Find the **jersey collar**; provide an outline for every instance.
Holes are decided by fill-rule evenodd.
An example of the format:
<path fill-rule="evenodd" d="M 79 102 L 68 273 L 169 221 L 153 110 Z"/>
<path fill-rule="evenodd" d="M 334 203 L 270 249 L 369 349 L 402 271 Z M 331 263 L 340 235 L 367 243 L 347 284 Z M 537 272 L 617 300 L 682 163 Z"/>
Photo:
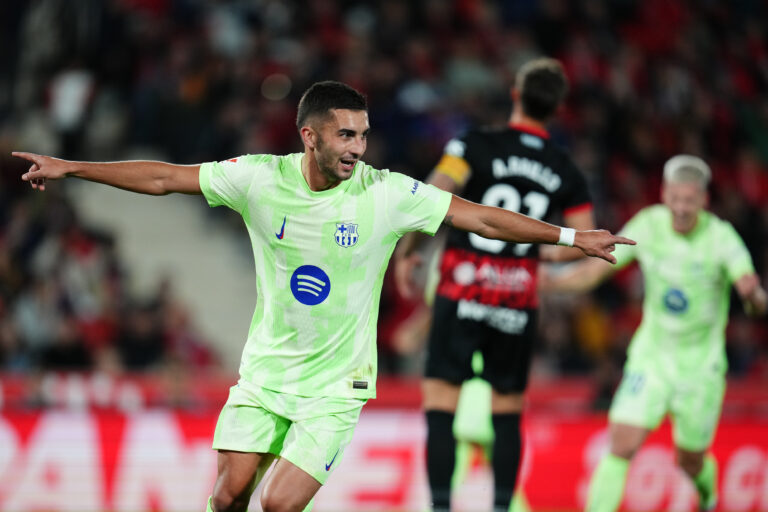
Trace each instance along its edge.
<path fill-rule="evenodd" d="M 509 128 L 527 133 L 544 139 L 549 139 L 549 134 L 546 130 L 524 124 L 514 123 L 508 123 Z"/>

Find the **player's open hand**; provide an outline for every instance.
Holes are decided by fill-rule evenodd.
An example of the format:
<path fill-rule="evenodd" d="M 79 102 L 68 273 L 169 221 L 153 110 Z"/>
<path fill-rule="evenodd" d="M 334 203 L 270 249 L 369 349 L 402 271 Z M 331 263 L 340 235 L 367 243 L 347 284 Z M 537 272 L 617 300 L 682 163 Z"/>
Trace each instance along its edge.
<path fill-rule="evenodd" d="M 620 236 L 614 235 L 606 230 L 591 230 L 587 231 L 577 231 L 575 236 L 574 245 L 583 251 L 586 255 L 601 258 L 613 264 L 616 264 L 616 258 L 611 254 L 615 249 L 616 244 L 636 245 L 636 241 Z"/>
<path fill-rule="evenodd" d="M 22 158 L 32 163 L 28 171 L 21 176 L 21 180 L 29 182 L 32 188 L 41 191 L 45 190 L 46 180 L 60 179 L 67 176 L 68 168 L 67 161 L 47 156 L 24 152 L 12 152 L 12 156 Z"/>
<path fill-rule="evenodd" d="M 415 252 L 408 256 L 397 257 L 395 261 L 395 281 L 396 287 L 401 296 L 406 299 L 411 300 L 415 298 L 419 292 L 419 288 L 414 279 L 414 271 L 423 264 L 422 257 Z"/>

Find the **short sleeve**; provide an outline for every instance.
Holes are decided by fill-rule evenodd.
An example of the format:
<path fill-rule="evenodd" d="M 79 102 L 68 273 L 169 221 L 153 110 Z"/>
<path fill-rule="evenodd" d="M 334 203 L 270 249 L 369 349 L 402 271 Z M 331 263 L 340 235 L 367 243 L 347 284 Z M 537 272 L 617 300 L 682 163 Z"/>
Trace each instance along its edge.
<path fill-rule="evenodd" d="M 250 187 L 259 165 L 267 161 L 272 156 L 268 155 L 247 155 L 219 162 L 209 162 L 202 165 L 200 171 L 200 186 L 204 196 L 211 207 L 224 205 L 238 212 L 242 212 Z"/>
<path fill-rule="evenodd" d="M 648 220 L 649 212 L 646 210 L 641 210 L 627 222 L 623 228 L 619 231 L 618 235 L 626 237 L 636 241 L 639 245 L 632 245 L 618 244 L 613 254 L 617 261 L 615 267 L 618 269 L 622 268 L 633 262 L 637 257 L 637 247 L 641 245 L 646 238 L 649 224 Z"/>
<path fill-rule="evenodd" d="M 389 173 L 385 181 L 387 198 L 386 205 L 386 213 L 391 228 L 400 235 L 410 231 L 421 231 L 433 236 L 444 219 L 450 205 L 452 194 L 399 173 Z"/>
<path fill-rule="evenodd" d="M 723 221 L 723 229 L 718 241 L 721 259 L 724 265 L 729 281 L 732 283 L 745 275 L 755 273 L 754 265 L 751 256 L 742 239 L 730 223 Z"/>

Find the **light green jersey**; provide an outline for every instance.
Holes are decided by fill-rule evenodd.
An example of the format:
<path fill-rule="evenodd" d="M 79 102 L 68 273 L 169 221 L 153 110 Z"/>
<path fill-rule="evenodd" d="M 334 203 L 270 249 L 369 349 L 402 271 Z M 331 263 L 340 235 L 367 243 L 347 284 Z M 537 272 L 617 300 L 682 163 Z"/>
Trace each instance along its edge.
<path fill-rule="evenodd" d="M 661 370 L 668 370 L 673 375 L 696 372 L 704 368 L 725 372 L 726 366 L 724 335 L 728 315 L 731 284 L 741 277 L 754 272 L 752 260 L 741 238 L 729 223 L 706 211 L 700 212 L 695 229 L 684 236 L 673 230 L 671 211 L 664 205 L 655 205 L 639 211 L 621 231 L 621 235 L 634 239 L 638 245 L 617 245 L 615 254 L 619 268 L 637 259 L 644 277 L 645 289 L 642 321 L 630 345 L 629 356 L 631 360 L 647 359 L 655 362 Z"/>
<path fill-rule="evenodd" d="M 376 329 L 381 288 L 388 261 L 399 238 L 407 232 L 419 230 L 433 235 L 444 218 L 451 200 L 450 194 L 401 174 L 375 169 L 359 161 L 351 178 L 326 191 L 312 192 L 301 173 L 302 153 L 283 156 L 249 155 L 222 162 L 206 163 L 200 167 L 200 186 L 210 206 L 226 205 L 242 215 L 252 242 L 255 264 L 258 299 L 240 365 L 240 379 L 265 388 L 294 395 L 344 397 L 365 399 L 375 397 L 376 361 Z"/>

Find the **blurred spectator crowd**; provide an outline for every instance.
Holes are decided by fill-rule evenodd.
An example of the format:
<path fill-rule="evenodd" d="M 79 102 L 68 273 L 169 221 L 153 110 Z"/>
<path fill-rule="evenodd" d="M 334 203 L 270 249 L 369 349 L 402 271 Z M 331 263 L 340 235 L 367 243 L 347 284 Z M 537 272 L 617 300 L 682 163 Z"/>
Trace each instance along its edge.
<path fill-rule="evenodd" d="M 372 129 L 366 162 L 424 178 L 438 159 L 445 141 L 471 124 L 505 124 L 510 110 L 508 89 L 520 64 L 544 54 L 562 60 L 572 84 L 566 107 L 551 128 L 553 138 L 568 148 L 587 178 L 595 200 L 597 224 L 614 231 L 643 206 L 657 201 L 663 161 L 681 151 L 703 156 L 712 165 L 711 209 L 734 224 L 745 240 L 764 279 L 768 276 L 768 93 L 768 6 L 760 1 L 577 0 L 442 0 L 369 2 L 346 0 L 3 0 L 0 9 L 0 369 L 117 367 L 141 371 L 172 360 L 195 366 L 215 365 L 215 350 L 191 326 L 183 306 L 171 296 L 171 283 L 160 284 L 153 300 L 137 301 L 124 291 L 130 262 L 117 261 L 111 234 L 96 232 L 79 222 L 76 207 L 53 188 L 33 196 L 17 179 L 25 167 L 7 155 L 12 148 L 78 159 L 111 160 L 145 156 L 181 163 L 220 160 L 244 153 L 282 153 L 301 150 L 295 127 L 295 106 L 306 87 L 320 79 L 342 80 L 368 96 Z M 537 369 L 554 374 L 596 372 L 612 382 L 628 341 L 640 318 L 641 278 L 632 267 L 585 299 L 562 296 L 545 298 Z M 419 334 L 424 307 L 399 299 L 388 276 L 382 300 L 380 346 L 383 372 L 418 372 Z M 733 374 L 768 374 L 768 328 L 766 321 L 748 322 L 735 299 L 727 344 Z M 409 320 L 414 328 L 405 332 L 397 326 Z"/>

